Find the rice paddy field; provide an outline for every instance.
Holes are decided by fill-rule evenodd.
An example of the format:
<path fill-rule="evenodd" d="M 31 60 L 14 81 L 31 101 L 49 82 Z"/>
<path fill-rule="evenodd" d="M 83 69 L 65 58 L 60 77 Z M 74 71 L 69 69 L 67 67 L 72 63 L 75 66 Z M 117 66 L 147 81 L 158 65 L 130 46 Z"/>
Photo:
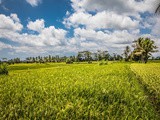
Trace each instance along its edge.
<path fill-rule="evenodd" d="M 98 65 L 97 63 L 89 64 L 75 64 L 55 63 L 53 64 L 17 64 L 9 66 L 9 75 L 0 75 L 0 120 L 10 119 L 13 120 L 21 119 L 19 120 L 48 120 L 52 119 L 65 120 L 77 120 L 81 119 L 86 120 L 98 120 L 96 119 L 105 120 L 159 120 L 160 118 L 159 110 L 160 102 L 160 63 L 150 63 L 146 64 L 134 63 L 114 63 L 106 65 Z"/>

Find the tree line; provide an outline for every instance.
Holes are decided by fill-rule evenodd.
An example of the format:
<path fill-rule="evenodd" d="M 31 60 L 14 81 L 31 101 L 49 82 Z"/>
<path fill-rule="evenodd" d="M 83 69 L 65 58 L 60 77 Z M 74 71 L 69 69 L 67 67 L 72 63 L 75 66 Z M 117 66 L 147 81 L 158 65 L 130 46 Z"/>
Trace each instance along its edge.
<path fill-rule="evenodd" d="M 107 50 L 103 51 L 102 50 L 98 50 L 95 52 L 86 51 L 82 51 L 78 52 L 76 56 L 75 55 L 67 57 L 68 56 L 62 56 L 62 57 L 58 55 L 54 56 L 49 55 L 47 56 L 41 57 L 43 56 L 31 57 L 27 57 L 26 60 L 21 60 L 20 58 L 16 58 L 8 60 L 6 59 L 8 58 L 3 58 L 3 61 L 0 62 L 6 62 L 10 64 L 19 63 L 43 63 L 52 62 L 56 63 L 61 62 L 71 63 L 76 62 L 85 62 L 92 63 L 92 61 L 103 61 L 101 60 L 108 61 L 121 61 L 123 60 L 128 62 L 129 61 L 137 61 L 147 63 L 149 58 L 152 57 L 152 53 L 157 52 L 157 48 L 158 48 L 155 44 L 155 42 L 149 38 L 143 38 L 141 37 L 134 41 L 133 42 L 132 49 L 130 46 L 126 46 L 126 47 L 123 53 L 122 54 L 118 54 L 116 53 L 110 54 Z M 158 59 L 160 59 L 160 57 L 155 58 Z"/>

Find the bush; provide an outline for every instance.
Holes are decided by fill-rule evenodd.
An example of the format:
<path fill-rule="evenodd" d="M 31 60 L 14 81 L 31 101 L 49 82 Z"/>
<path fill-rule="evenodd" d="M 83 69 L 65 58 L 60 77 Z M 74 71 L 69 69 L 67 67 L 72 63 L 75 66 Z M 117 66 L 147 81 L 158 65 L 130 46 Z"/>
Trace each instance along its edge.
<path fill-rule="evenodd" d="M 99 65 L 108 65 L 108 61 L 103 60 L 99 62 Z"/>
<path fill-rule="evenodd" d="M 91 64 L 92 62 L 93 61 L 88 61 L 88 64 Z"/>
<path fill-rule="evenodd" d="M 66 58 L 66 64 L 72 64 L 74 62 L 72 60 L 68 58 L 67 60 Z"/>
<path fill-rule="evenodd" d="M 8 75 L 8 65 L 6 63 L 2 63 L 1 65 L 0 63 L 0 74 L 3 74 Z"/>

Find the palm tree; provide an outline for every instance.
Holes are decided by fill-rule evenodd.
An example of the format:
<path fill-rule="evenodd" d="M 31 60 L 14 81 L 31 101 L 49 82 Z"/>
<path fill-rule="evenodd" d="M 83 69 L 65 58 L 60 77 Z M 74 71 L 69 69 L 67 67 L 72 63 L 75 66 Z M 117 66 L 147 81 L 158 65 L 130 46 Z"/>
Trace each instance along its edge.
<path fill-rule="evenodd" d="M 149 38 L 139 38 L 139 39 L 134 41 L 135 45 L 132 47 L 134 47 L 134 51 L 133 52 L 135 56 L 140 56 L 140 59 L 146 63 L 148 62 L 148 58 L 151 57 L 152 54 L 150 53 L 157 52 L 157 50 L 155 50 L 159 47 L 156 46 L 154 41 Z"/>

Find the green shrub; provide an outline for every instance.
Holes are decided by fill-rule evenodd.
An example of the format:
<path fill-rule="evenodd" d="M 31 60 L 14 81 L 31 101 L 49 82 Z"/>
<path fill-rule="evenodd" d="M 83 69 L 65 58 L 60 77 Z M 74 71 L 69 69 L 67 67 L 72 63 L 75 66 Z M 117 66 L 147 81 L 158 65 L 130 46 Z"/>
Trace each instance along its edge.
<path fill-rule="evenodd" d="M 3 74 L 8 75 L 8 65 L 6 63 L 2 63 L 1 65 L 0 63 L 0 74 Z"/>
<path fill-rule="evenodd" d="M 66 60 L 66 64 L 72 64 L 73 62 L 71 59 L 67 58 Z"/>
<path fill-rule="evenodd" d="M 91 64 L 92 62 L 93 61 L 88 61 L 88 64 Z"/>
<path fill-rule="evenodd" d="M 99 65 L 108 65 L 108 61 L 103 60 L 99 62 Z"/>

